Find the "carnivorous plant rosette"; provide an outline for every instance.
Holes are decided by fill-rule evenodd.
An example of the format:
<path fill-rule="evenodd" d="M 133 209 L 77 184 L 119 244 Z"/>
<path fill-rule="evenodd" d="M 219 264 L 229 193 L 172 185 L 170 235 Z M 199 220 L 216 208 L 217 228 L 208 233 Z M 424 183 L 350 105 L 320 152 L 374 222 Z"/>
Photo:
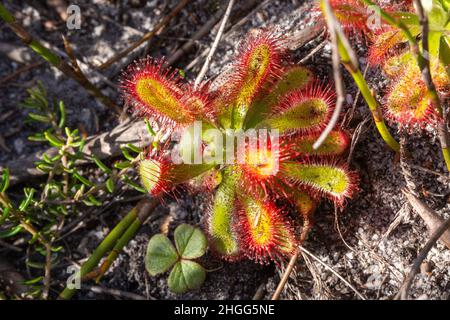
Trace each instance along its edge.
<path fill-rule="evenodd" d="M 442 121 L 438 109 L 434 108 L 430 94 L 422 78 L 421 72 L 413 52 L 409 48 L 408 39 L 404 32 L 400 29 L 390 25 L 382 19 L 376 7 L 366 5 L 370 1 L 354 0 L 331 0 L 331 5 L 339 21 L 347 32 L 364 35 L 369 42 L 368 62 L 370 66 L 381 66 L 383 71 L 390 80 L 384 99 L 384 112 L 387 118 L 398 125 L 402 129 L 423 128 L 429 124 L 435 125 L 437 121 Z M 450 86 L 449 66 L 450 62 L 450 2 L 445 0 L 431 0 L 422 2 L 428 17 L 429 32 L 428 37 L 428 52 L 426 56 L 429 58 L 431 75 L 437 91 L 441 97 L 448 97 Z M 384 10 L 395 19 L 408 28 L 412 36 L 419 41 L 421 47 L 422 38 L 419 18 L 415 13 L 413 1 L 378 1 L 371 2 Z"/>
<path fill-rule="evenodd" d="M 335 129 L 319 149 L 314 150 L 312 145 L 328 122 L 333 111 L 335 95 L 331 87 L 319 83 L 310 71 L 303 67 L 290 64 L 287 53 L 281 48 L 279 38 L 268 31 L 261 31 L 243 41 L 229 75 L 222 80 L 219 88 L 212 90 L 207 83 L 196 89 L 189 83 L 183 82 L 177 72 L 166 65 L 164 61 L 147 58 L 133 64 L 124 72 L 121 83 L 125 100 L 145 117 L 153 119 L 161 125 L 183 132 L 178 147 L 183 161 L 174 163 L 167 146 L 149 153 L 148 157 L 140 163 L 139 171 L 143 185 L 151 195 L 158 197 L 172 192 L 181 184 L 202 185 L 211 195 L 211 201 L 206 214 L 206 228 L 213 251 L 229 261 L 246 256 L 260 262 L 276 261 L 292 254 L 298 242 L 294 222 L 297 218 L 288 214 L 289 208 L 295 208 L 306 220 L 313 211 L 317 202 L 325 197 L 341 207 L 357 188 L 357 177 L 339 158 L 346 150 L 350 139 L 343 129 Z M 198 162 L 192 161 L 194 150 L 198 149 L 209 158 Z M 196 133 L 200 138 L 200 147 L 195 138 Z M 196 130 L 199 121 L 202 129 Z"/>

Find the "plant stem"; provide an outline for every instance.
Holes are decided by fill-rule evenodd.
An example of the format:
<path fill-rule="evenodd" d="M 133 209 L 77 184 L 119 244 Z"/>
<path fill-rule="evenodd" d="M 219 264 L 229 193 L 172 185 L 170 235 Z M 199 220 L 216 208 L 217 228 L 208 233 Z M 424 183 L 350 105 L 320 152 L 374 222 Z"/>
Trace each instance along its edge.
<path fill-rule="evenodd" d="M 110 98 L 105 95 L 79 72 L 78 72 L 51 50 L 42 45 L 40 42 L 35 39 L 27 32 L 23 26 L 16 22 L 14 16 L 0 3 L 0 17 L 21 40 L 26 45 L 34 51 L 40 56 L 52 65 L 59 69 L 62 73 L 78 82 L 83 87 L 87 90 L 88 93 L 97 98 L 106 106 L 114 111 L 118 114 L 122 113 L 120 109 Z"/>
<path fill-rule="evenodd" d="M 137 217 L 124 233 L 118 241 L 110 253 L 100 267 L 99 274 L 96 279 L 97 284 L 118 256 L 122 250 L 131 240 L 135 235 L 141 226 L 152 212 L 158 203 L 155 199 L 154 201 L 145 203 L 141 206 L 137 205 L 138 209 L 138 215 Z"/>
<path fill-rule="evenodd" d="M 350 73 L 356 84 L 360 90 L 371 112 L 377 128 L 381 136 L 388 146 L 395 151 L 399 153 L 400 147 L 398 142 L 393 138 L 388 129 L 385 123 L 380 110 L 379 105 L 368 86 L 367 82 L 359 69 L 357 71 L 353 71 L 348 68 L 347 69 Z"/>
<path fill-rule="evenodd" d="M 46 254 L 46 258 L 44 280 L 44 287 L 42 297 L 43 299 L 47 299 L 50 288 L 51 272 L 51 244 L 36 230 L 34 226 L 27 222 L 23 215 L 21 211 L 15 209 L 12 204 L 8 196 L 4 193 L 0 191 L 0 203 L 4 208 L 8 208 L 10 211 L 19 222 L 22 227 L 29 233 L 34 237 L 36 237 L 41 244 L 45 247 Z"/>
<path fill-rule="evenodd" d="M 122 250 L 134 236 L 142 225 L 141 221 L 139 219 L 135 219 L 133 222 L 118 241 L 103 263 L 101 264 L 99 274 L 96 279 L 96 282 L 99 283 L 101 279 L 118 256 Z"/>
<path fill-rule="evenodd" d="M 326 19 L 331 21 L 331 25 L 335 26 L 334 30 L 330 30 L 330 32 L 335 32 L 337 36 L 337 40 L 338 50 L 341 57 L 341 61 L 351 75 L 362 94 L 368 105 L 374 119 L 377 128 L 382 138 L 390 148 L 396 152 L 400 151 L 400 145 L 391 135 L 385 123 L 379 108 L 379 104 L 374 97 L 374 96 L 369 88 L 367 83 L 359 68 L 357 59 L 355 53 L 351 47 L 345 35 L 340 28 L 336 20 L 336 18 L 332 10 L 325 10 L 329 5 L 328 1 L 322 0 L 322 10 L 324 11 Z"/>
<path fill-rule="evenodd" d="M 137 210 L 135 206 L 111 231 L 106 237 L 99 245 L 94 251 L 90 257 L 82 266 L 80 270 L 80 275 L 81 279 L 87 274 L 93 270 L 98 264 L 104 255 L 113 248 L 116 242 L 123 234 L 126 230 L 133 222 L 137 216 Z M 59 298 L 62 299 L 67 300 L 72 298 L 76 291 L 76 289 L 72 289 L 67 287 L 60 293 Z"/>
<path fill-rule="evenodd" d="M 288 264 L 288 265 L 283 273 L 282 277 L 276 289 L 276 290 L 271 298 L 271 300 L 278 300 L 280 296 L 283 291 L 286 284 L 290 276 L 290 275 L 296 264 L 299 256 L 299 251 L 300 250 L 296 249 L 295 253 L 292 255 Z"/>
<path fill-rule="evenodd" d="M 339 27 L 334 19 L 330 4 L 326 1 L 321 1 L 327 18 L 327 25 L 330 31 L 330 36 L 332 47 L 332 56 L 333 76 L 335 84 L 336 97 L 336 101 L 334 110 L 332 115 L 327 125 L 313 145 L 313 149 L 316 150 L 321 146 L 338 122 L 343 105 L 345 101 L 345 89 L 340 68 L 339 39 Z"/>
<path fill-rule="evenodd" d="M 422 5 L 419 0 L 414 0 L 417 13 L 421 27 L 422 37 L 422 51 L 420 50 L 418 42 L 406 25 L 401 21 L 399 21 L 390 15 L 370 0 L 359 0 L 370 6 L 376 6 L 380 15 L 388 24 L 401 30 L 408 40 L 412 52 L 415 56 L 422 75 L 423 80 L 428 90 L 434 107 L 441 118 L 437 125 L 437 133 L 441 146 L 442 153 L 448 170 L 450 172 L 450 160 L 449 137 L 448 131 L 446 125 L 446 115 L 444 111 L 438 94 L 435 86 L 432 80 L 431 73 L 428 48 L 428 38 L 429 28 L 428 19 L 425 13 Z"/>
<path fill-rule="evenodd" d="M 93 275 L 99 280 L 116 258 L 125 245 L 131 240 L 159 202 L 155 199 L 150 200 L 146 198 L 138 202 L 138 203 L 114 228 L 93 252 L 91 256 L 82 266 L 80 272 L 80 276 L 82 280 L 90 273 L 93 272 Z M 77 290 L 66 287 L 59 295 L 59 299 L 70 300 Z M 94 270 L 108 251 L 110 253 L 98 272 Z"/>

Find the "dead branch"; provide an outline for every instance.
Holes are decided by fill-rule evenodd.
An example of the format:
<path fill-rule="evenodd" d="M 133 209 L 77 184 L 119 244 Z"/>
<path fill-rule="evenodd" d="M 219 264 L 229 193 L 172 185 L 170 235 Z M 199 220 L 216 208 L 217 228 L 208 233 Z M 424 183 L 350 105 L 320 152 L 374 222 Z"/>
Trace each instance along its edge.
<path fill-rule="evenodd" d="M 186 42 L 183 46 L 174 52 L 168 59 L 168 64 L 173 64 L 177 61 L 193 47 L 197 41 L 212 30 L 215 25 L 221 18 L 223 16 L 226 9 L 225 7 L 221 7 L 198 31 L 194 34 L 190 40 Z"/>
<path fill-rule="evenodd" d="M 101 286 L 91 286 L 90 285 L 89 290 L 95 293 L 111 295 L 116 297 L 134 300 L 149 300 L 145 297 L 131 292 L 128 292 L 120 290 L 108 288 Z M 156 300 L 152 296 L 151 300 Z"/>
<path fill-rule="evenodd" d="M 105 95 L 91 82 L 85 77 L 79 73 L 71 66 L 63 60 L 60 56 L 56 54 L 49 48 L 43 45 L 26 30 L 21 24 L 16 21 L 14 17 L 10 16 L 10 20 L 5 21 L 8 26 L 21 40 L 24 44 L 32 49 L 44 59 L 63 73 L 63 74 L 79 83 L 87 92 L 113 111 L 119 114 L 121 110 L 115 103 L 114 101 Z M 0 9 L 7 12 L 5 8 L 0 4 Z"/>
<path fill-rule="evenodd" d="M 281 279 L 271 299 L 272 300 L 278 300 L 289 278 L 291 273 L 297 262 L 299 254 L 299 250 L 296 250 L 296 251 L 292 256 L 290 260 L 288 265 L 284 271 Z"/>
<path fill-rule="evenodd" d="M 27 64 L 19 68 L 15 71 L 11 73 L 0 79 L 0 86 L 4 85 L 20 75 L 21 74 L 25 72 L 40 66 L 45 63 L 43 62 L 45 61 L 39 61 L 33 63 Z"/>
<path fill-rule="evenodd" d="M 246 22 L 257 12 L 262 8 L 266 6 L 272 0 L 265 0 L 260 3 L 252 10 L 242 18 L 231 26 L 226 28 L 227 29 L 229 28 L 222 38 L 228 38 L 236 29 L 240 27 Z M 184 70 L 190 70 L 196 66 L 201 60 L 209 54 L 210 48 L 206 48 L 206 49 L 186 66 Z M 237 15 L 242 12 L 252 8 L 259 1 L 255 0 L 251 0 L 246 2 L 246 7 L 239 10 L 236 14 Z"/>
<path fill-rule="evenodd" d="M 180 11 L 192 0 L 181 0 L 172 11 L 161 20 L 151 31 L 146 33 L 137 41 L 127 48 L 121 51 L 99 66 L 99 69 L 104 70 L 117 61 L 123 58 L 144 43 L 148 41 L 165 27 L 179 11 Z"/>
<path fill-rule="evenodd" d="M 308 255 L 319 263 L 335 275 L 345 284 L 353 291 L 357 294 L 357 296 L 361 298 L 362 300 L 366 300 L 366 298 L 351 284 L 343 277 L 336 271 L 330 266 L 325 263 L 309 251 L 300 245 L 299 248 L 301 251 Z"/>
<path fill-rule="evenodd" d="M 404 189 L 402 191 L 405 196 L 412 207 L 419 215 L 424 221 L 429 229 L 430 233 L 435 233 L 444 222 L 444 219 L 441 217 L 433 210 L 424 203 L 409 190 Z M 441 237 L 438 239 L 441 241 L 450 249 L 450 227 L 448 230 L 443 232 Z"/>
<path fill-rule="evenodd" d="M 416 274 L 419 272 L 421 264 L 428 254 L 428 253 L 435 244 L 441 237 L 444 233 L 449 232 L 450 224 L 450 218 L 449 218 L 441 224 L 432 234 L 430 238 L 420 252 L 418 256 L 414 261 L 410 271 L 405 280 L 402 286 L 397 294 L 394 299 L 397 300 L 401 299 L 404 300 L 408 299 L 409 290 L 411 286 Z"/>
<path fill-rule="evenodd" d="M 194 82 L 194 88 L 197 88 L 200 83 L 203 79 L 208 69 L 209 65 L 210 62 L 218 46 L 220 40 L 224 31 L 226 24 L 230 15 L 230 13 L 234 3 L 234 0 L 229 0 L 229 2 L 225 12 L 223 18 L 216 36 L 212 46 L 207 57 L 206 58 L 203 66 Z"/>

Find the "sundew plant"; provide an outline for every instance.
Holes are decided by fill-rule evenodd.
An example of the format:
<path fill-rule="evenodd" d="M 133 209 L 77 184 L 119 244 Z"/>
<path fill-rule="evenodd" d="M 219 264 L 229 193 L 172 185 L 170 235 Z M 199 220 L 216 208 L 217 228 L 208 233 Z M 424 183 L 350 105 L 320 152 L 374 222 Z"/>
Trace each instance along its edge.
<path fill-rule="evenodd" d="M 139 170 L 142 184 L 153 197 L 162 197 L 167 194 L 176 195 L 179 190 L 201 189 L 210 200 L 205 213 L 205 230 L 208 234 L 211 249 L 222 258 L 230 261 L 248 257 L 262 263 L 272 260 L 277 262 L 293 253 L 299 240 L 296 230 L 297 216 L 288 213 L 295 211 L 307 221 L 320 199 L 327 199 L 339 206 L 344 205 L 345 199 L 351 197 L 357 188 L 357 177 L 340 158 L 349 145 L 349 135 L 342 129 L 334 129 L 318 150 L 312 146 L 328 122 L 334 109 L 335 94 L 331 86 L 320 83 L 307 68 L 290 63 L 288 54 L 280 47 L 280 38 L 267 31 L 260 31 L 255 35 L 251 35 L 242 43 L 231 69 L 214 90 L 206 82 L 196 88 L 181 78 L 178 71 L 171 68 L 162 60 L 147 58 L 134 63 L 123 73 L 121 84 L 125 100 L 142 116 L 173 132 L 182 132 L 176 147 L 169 143 L 148 151 L 145 160 L 141 161 Z M 174 158 L 174 147 L 180 156 Z"/>

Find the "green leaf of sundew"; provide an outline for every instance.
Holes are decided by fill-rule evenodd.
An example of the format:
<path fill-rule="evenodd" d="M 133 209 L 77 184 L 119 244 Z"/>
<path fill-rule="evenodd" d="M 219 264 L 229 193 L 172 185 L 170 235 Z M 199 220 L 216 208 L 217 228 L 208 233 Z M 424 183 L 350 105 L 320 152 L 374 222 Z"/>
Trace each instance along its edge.
<path fill-rule="evenodd" d="M 160 163 L 156 160 L 148 159 L 140 162 L 139 170 L 139 174 L 142 186 L 149 192 L 153 193 L 161 184 L 165 184 L 169 187 L 185 182 L 209 170 L 215 166 L 212 164 L 182 164 L 166 166 L 162 168 Z"/>
<path fill-rule="evenodd" d="M 217 189 L 211 211 L 208 217 L 208 232 L 211 238 L 211 245 L 217 252 L 226 257 L 230 258 L 237 257 L 240 252 L 239 248 L 238 237 L 234 227 L 235 193 L 236 181 L 237 177 L 229 170 L 223 172 L 222 181 Z"/>
<path fill-rule="evenodd" d="M 318 191 L 329 195 L 339 200 L 351 193 L 353 185 L 352 179 L 345 169 L 336 166 L 321 164 L 308 164 L 293 162 L 280 163 L 279 175 L 295 183 L 308 186 Z"/>
<path fill-rule="evenodd" d="M 441 2 L 443 6 L 444 9 L 448 11 L 450 10 L 450 0 L 441 0 Z"/>
<path fill-rule="evenodd" d="M 414 13 L 404 12 L 391 12 L 393 13 L 388 13 L 393 17 L 397 19 L 397 20 L 410 27 L 411 26 L 418 26 L 419 24 L 419 20 L 418 16 Z"/>
<path fill-rule="evenodd" d="M 299 152 L 303 155 L 321 155 L 325 156 L 330 155 L 341 155 L 347 148 L 349 144 L 349 138 L 345 132 L 337 130 L 330 132 L 330 133 L 322 144 L 318 149 L 314 149 L 313 145 L 320 135 L 320 133 L 316 133 L 302 136 L 293 139 L 290 150 L 295 152 Z"/>
<path fill-rule="evenodd" d="M 206 237 L 203 232 L 199 229 L 187 224 L 181 224 L 175 229 L 174 236 L 175 244 L 178 252 L 181 257 L 185 259 L 195 259 L 200 257 L 205 254 L 207 246 L 207 241 Z"/>
<path fill-rule="evenodd" d="M 425 10 L 430 12 L 428 12 L 428 17 L 429 27 L 430 31 L 442 31 L 447 23 L 448 21 L 448 14 L 447 9 L 446 11 L 440 2 L 436 1 L 432 1 L 432 7 L 427 9 L 425 6 Z"/>
<path fill-rule="evenodd" d="M 192 122 L 193 118 L 192 112 L 183 100 L 179 92 L 180 89 L 178 84 L 161 74 L 164 72 L 165 66 L 155 64 L 151 65 L 147 64 L 144 68 L 150 72 L 130 79 L 126 89 L 132 95 L 134 100 L 141 105 L 143 110 L 151 109 L 153 114 L 158 114 L 163 117 L 171 120 L 177 123 L 184 124 L 188 124 Z"/>
<path fill-rule="evenodd" d="M 168 238 L 162 234 L 155 234 L 150 240 L 148 244 L 145 259 L 145 263 L 146 269 L 150 275 L 154 276 L 158 274 L 166 271 L 175 263 L 176 263 L 179 257 L 175 248 Z"/>
<path fill-rule="evenodd" d="M 280 57 L 280 49 L 272 43 L 276 40 L 269 35 L 260 34 L 262 36 L 249 39 L 247 43 L 247 48 L 244 55 L 239 58 L 236 64 L 236 73 L 238 77 L 237 81 L 233 81 L 230 99 L 230 107 L 232 111 L 231 118 L 231 125 L 233 129 L 241 129 L 248 110 L 255 97 L 266 87 L 268 79 L 278 73 Z"/>
<path fill-rule="evenodd" d="M 429 34 L 428 38 L 429 44 L 429 51 L 430 59 L 432 59 L 438 57 L 439 57 L 440 44 L 440 40 L 442 36 L 443 33 L 441 32 L 436 32 L 430 31 Z"/>
<path fill-rule="evenodd" d="M 327 98 L 323 98 L 318 96 L 312 97 L 303 96 L 300 93 L 298 97 L 294 98 L 290 101 L 278 112 L 272 113 L 272 115 L 267 117 L 262 123 L 272 129 L 278 129 L 280 134 L 290 131 L 294 131 L 307 132 L 312 130 L 317 131 L 326 125 L 331 113 L 331 101 Z"/>
<path fill-rule="evenodd" d="M 193 261 L 187 260 L 181 260 L 176 263 L 169 276 L 168 280 L 168 284 L 169 288 L 172 292 L 181 294 L 186 292 L 189 290 L 194 290 L 200 288 L 204 282 L 206 277 L 206 272 L 204 268 L 199 264 Z"/>
<path fill-rule="evenodd" d="M 271 109 L 274 106 L 278 103 L 281 97 L 293 91 L 302 89 L 310 83 L 313 79 L 313 75 L 311 71 L 301 66 L 295 66 L 290 68 L 282 74 L 281 78 L 277 81 L 273 88 L 269 88 L 270 92 L 271 93 L 262 95 L 256 99 L 256 100 L 250 107 L 245 122 L 247 128 L 251 128 L 263 120 L 264 115 L 268 113 Z"/>
<path fill-rule="evenodd" d="M 287 222 L 279 213 L 273 203 L 242 194 L 238 194 L 238 197 L 243 206 L 246 222 L 241 221 L 241 223 L 246 223 L 245 231 L 252 244 L 247 250 L 255 259 L 263 261 L 277 252 L 283 254 L 288 254 L 293 252 L 295 242 L 295 238 Z"/>

